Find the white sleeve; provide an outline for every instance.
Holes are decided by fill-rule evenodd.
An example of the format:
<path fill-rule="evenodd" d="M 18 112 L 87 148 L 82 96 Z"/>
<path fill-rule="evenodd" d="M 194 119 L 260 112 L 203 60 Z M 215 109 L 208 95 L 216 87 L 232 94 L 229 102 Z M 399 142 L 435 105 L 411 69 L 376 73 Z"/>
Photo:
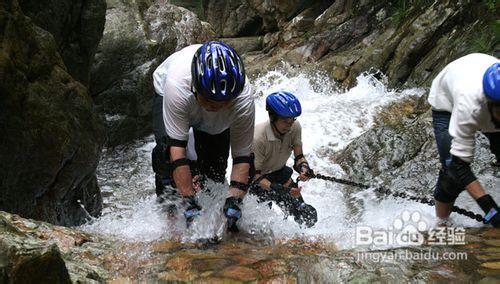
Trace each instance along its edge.
<path fill-rule="evenodd" d="M 189 102 L 188 98 L 182 95 L 182 90 L 173 83 L 167 80 L 165 83 L 164 88 L 165 95 L 163 101 L 163 118 L 167 135 L 170 138 L 183 141 L 188 141 L 189 133 Z"/>
<path fill-rule="evenodd" d="M 478 120 L 474 116 L 473 108 L 471 107 L 471 103 L 464 99 L 460 99 L 454 105 L 450 121 L 449 129 L 449 133 L 452 138 L 450 154 L 458 157 L 467 162 L 472 162 L 474 156 L 475 140 L 475 135 L 478 130 Z M 461 98 L 466 97 L 465 93 L 460 95 Z"/>
<path fill-rule="evenodd" d="M 231 145 L 232 157 L 246 156 L 250 155 L 251 151 L 254 134 L 255 118 L 255 107 L 253 99 L 249 98 L 248 100 L 235 111 L 237 111 L 235 121 L 231 124 L 230 129 L 230 137 Z"/>

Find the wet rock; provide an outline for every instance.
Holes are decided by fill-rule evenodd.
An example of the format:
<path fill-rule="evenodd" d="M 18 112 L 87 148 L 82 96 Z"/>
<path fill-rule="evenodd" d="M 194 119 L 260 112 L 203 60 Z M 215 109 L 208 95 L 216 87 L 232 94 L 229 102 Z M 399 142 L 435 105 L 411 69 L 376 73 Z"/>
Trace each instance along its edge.
<path fill-rule="evenodd" d="M 248 52 L 261 50 L 263 45 L 262 42 L 263 42 L 263 38 L 264 37 L 261 36 L 257 37 L 249 37 L 227 38 L 221 38 L 220 40 L 230 45 L 237 51 L 239 55 L 242 55 Z"/>
<path fill-rule="evenodd" d="M 212 24 L 218 36 L 223 37 L 248 36 L 253 36 L 262 34 L 264 29 L 263 26 L 264 25 L 262 17 L 257 12 L 248 1 L 234 0 L 216 0 L 214 1 L 206 1 L 204 14 L 207 21 Z"/>
<path fill-rule="evenodd" d="M 222 37 L 251 36 L 261 35 L 283 29 L 288 23 L 291 20 L 302 12 L 308 10 L 309 15 L 307 21 L 311 21 L 333 2 L 332 0 L 313 1 L 295 0 L 291 1 L 271 0 L 273 1 L 251 0 L 247 1 L 235 0 L 215 0 L 213 1 L 206 1 L 204 8 L 205 19 L 213 25 L 218 35 Z"/>
<path fill-rule="evenodd" d="M 294 10 L 295 3 L 291 3 L 289 8 L 298 13 L 292 18 L 284 18 L 276 17 L 276 29 L 264 38 L 263 57 L 249 58 L 249 65 L 258 64 L 264 70 L 274 69 L 283 59 L 294 65 L 300 65 L 306 62 L 317 62 L 319 68 L 346 87 L 350 87 L 356 83 L 356 77 L 363 72 L 380 70 L 387 75 L 390 86 L 418 86 L 429 85 L 434 76 L 448 63 L 457 58 L 471 52 L 495 53 L 494 33 L 490 31 L 495 19 L 494 11 L 487 9 L 486 5 L 478 5 L 470 1 L 456 2 L 444 1 L 388 1 L 384 2 L 369 0 L 360 2 L 348 1 L 335 1 L 328 7 L 322 6 L 319 10 L 309 8 Z M 479 41 L 477 33 L 483 33 L 483 38 Z M 477 42 L 484 42 L 483 48 L 478 47 Z M 258 13 L 265 17 L 264 9 Z"/>
<path fill-rule="evenodd" d="M 480 265 L 483 267 L 491 269 L 500 269 L 500 261 L 495 261 L 497 262 L 486 262 Z"/>
<path fill-rule="evenodd" d="M 223 269 L 224 267 L 228 267 L 234 263 L 229 259 L 220 258 L 214 257 L 216 258 L 197 259 L 192 261 L 191 265 L 193 266 L 193 269 L 199 272 L 214 271 L 219 271 Z"/>
<path fill-rule="evenodd" d="M 252 281 L 256 280 L 259 276 L 258 272 L 252 269 L 246 267 L 240 266 L 231 266 L 227 268 L 220 272 L 220 275 L 226 278 L 232 279 L 240 281 Z"/>
<path fill-rule="evenodd" d="M 477 283 L 484 284 L 488 284 L 492 283 L 491 284 L 499 282 L 498 281 L 498 279 L 496 278 L 491 277 L 487 277 L 482 279 Z"/>
<path fill-rule="evenodd" d="M 414 20 L 409 26 L 405 28 L 405 35 L 394 52 L 394 57 L 391 61 L 387 70 L 387 74 L 393 83 L 401 83 L 405 82 L 408 76 L 424 54 L 428 51 L 433 42 L 433 37 L 442 33 L 442 30 L 448 30 L 450 25 L 461 12 L 463 14 L 462 7 L 457 6 L 439 5 L 437 4 L 430 7 Z"/>
<path fill-rule="evenodd" d="M 372 181 L 377 177 L 385 173 L 391 173 L 417 156 L 420 152 L 422 147 L 431 148 L 432 140 L 432 132 L 431 123 L 428 114 L 415 120 L 408 120 L 399 124 L 384 124 L 368 131 L 360 137 L 356 139 L 341 152 L 334 156 L 333 160 L 338 163 L 346 170 L 348 175 L 359 181 L 365 182 Z"/>
<path fill-rule="evenodd" d="M 57 224 L 74 225 L 83 223 L 91 216 L 99 216 L 102 204 L 102 200 L 96 180 L 95 172 L 104 139 L 102 123 L 84 86 L 71 77 L 58 51 L 58 47 L 51 34 L 36 25 L 23 14 L 17 1 L 4 1 L 0 6 L 0 26 L 4 27 L 0 50 L 0 88 L 2 95 L 0 101 L 0 178 L 1 182 L 0 209 Z"/>
<path fill-rule="evenodd" d="M 97 241 L 109 251 L 113 250 L 106 241 L 96 239 L 76 230 L 55 226 L 45 223 L 27 220 L 17 216 L 0 211 L 0 279 L 5 279 L 6 283 L 67 283 L 79 281 L 100 281 L 110 276 L 108 272 L 96 266 L 96 261 L 82 258 L 82 249 L 92 256 L 91 250 L 96 254 L 93 243 Z M 87 240 L 82 243 L 81 238 Z"/>
<path fill-rule="evenodd" d="M 106 7 L 106 0 L 46 0 L 36 1 L 20 0 L 19 3 L 24 14 L 32 19 L 35 24 L 49 32 L 53 35 L 58 53 L 60 54 L 70 75 L 76 80 L 87 86 L 89 82 L 90 70 L 97 47 L 101 38 L 104 27 Z"/>
<path fill-rule="evenodd" d="M 298 282 L 297 278 L 290 276 L 281 276 L 279 277 L 278 277 L 262 280 L 257 281 L 258 284 L 271 284 L 275 283 L 290 284 L 294 284 L 298 283 Z"/>
<path fill-rule="evenodd" d="M 59 251 L 55 245 L 39 247 L 27 245 L 13 249 L 3 242 L 0 245 L 2 250 L 0 258 L 9 259 L 3 263 L 0 274 L 0 279 L 3 279 L 7 283 L 71 283 L 69 274 Z"/>
<path fill-rule="evenodd" d="M 272 259 L 270 260 L 263 261 L 256 263 L 253 267 L 265 278 L 272 278 L 273 276 L 284 275 L 285 275 L 291 271 L 288 267 L 287 263 L 283 260 Z"/>
<path fill-rule="evenodd" d="M 426 109 L 425 96 L 417 98 L 413 107 L 405 102 L 396 103 L 398 111 L 392 111 L 382 110 L 378 126 L 368 131 L 356 139 L 343 150 L 332 156 L 333 161 L 340 164 L 347 174 L 349 179 L 368 184 L 381 186 L 415 196 L 432 198 L 433 191 L 440 166 L 433 132 L 431 110 L 421 113 Z M 493 158 L 486 140 L 482 135 L 477 135 L 475 157 L 471 167 L 478 176 L 484 175 L 481 181 L 485 184 L 492 184 L 496 182 L 494 176 L 490 174 L 492 169 L 490 164 Z"/>

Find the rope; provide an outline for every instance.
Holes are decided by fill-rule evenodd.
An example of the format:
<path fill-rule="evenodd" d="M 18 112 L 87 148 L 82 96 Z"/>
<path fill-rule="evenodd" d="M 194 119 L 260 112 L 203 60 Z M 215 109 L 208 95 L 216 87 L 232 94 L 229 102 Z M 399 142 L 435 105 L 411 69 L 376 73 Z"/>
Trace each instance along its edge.
<path fill-rule="evenodd" d="M 387 188 L 377 187 L 375 191 L 382 194 L 404 199 L 415 201 L 420 203 L 429 205 L 430 206 L 434 206 L 435 204 L 434 200 L 425 197 L 421 197 L 411 196 L 403 192 L 394 192 Z M 372 188 L 372 186 L 351 181 L 323 175 L 319 174 L 316 174 L 310 177 L 314 178 L 330 181 L 342 184 L 349 185 L 365 189 Z M 487 224 L 486 220 L 480 215 L 468 210 L 455 206 L 454 205 L 452 211 L 470 218 L 482 223 Z"/>

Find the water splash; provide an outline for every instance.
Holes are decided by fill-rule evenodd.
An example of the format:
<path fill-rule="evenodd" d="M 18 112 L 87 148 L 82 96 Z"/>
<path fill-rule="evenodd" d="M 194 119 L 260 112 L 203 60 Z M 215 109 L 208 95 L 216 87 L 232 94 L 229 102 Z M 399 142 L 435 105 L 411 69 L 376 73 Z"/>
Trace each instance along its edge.
<path fill-rule="evenodd" d="M 86 231 L 113 235 L 132 241 L 146 241 L 175 238 L 184 241 L 194 241 L 201 238 L 209 238 L 220 234 L 222 219 L 221 207 L 227 194 L 227 185 L 211 185 L 211 192 L 200 194 L 199 200 L 204 212 L 187 231 L 183 219 L 168 220 L 162 206 L 158 205 L 154 193 L 154 177 L 150 164 L 150 153 L 154 146 L 153 135 L 126 147 L 105 151 L 98 169 L 98 179 L 104 196 L 105 208 L 101 217 L 81 227 Z M 305 74 L 288 75 L 280 71 L 272 71 L 257 79 L 254 83 L 256 94 L 256 123 L 268 120 L 265 108 L 265 95 L 278 90 L 285 90 L 294 93 L 301 101 L 303 113 L 299 119 L 302 126 L 303 149 L 309 162 L 317 171 L 327 175 L 343 175 L 341 168 L 328 159 L 329 154 L 341 149 L 372 126 L 374 116 L 380 107 L 412 95 L 423 96 L 423 89 L 411 89 L 400 92 L 387 89 L 383 83 L 373 75 L 363 74 L 357 78 L 357 85 L 344 93 L 328 77 L 319 75 L 309 76 Z M 303 184 L 302 192 L 305 200 L 318 210 L 318 223 L 311 229 L 300 228 L 291 218 L 285 219 L 282 211 L 275 206 L 271 208 L 265 204 L 259 204 L 254 196 L 247 196 L 243 205 L 243 217 L 239 223 L 242 231 L 271 239 L 305 238 L 314 240 L 323 239 L 333 242 L 340 248 L 354 247 L 354 226 L 361 224 L 369 225 L 375 228 L 388 228 L 402 210 L 419 211 L 424 222 L 434 225 L 434 208 L 409 201 L 396 200 L 388 197 L 380 201 L 372 191 L 368 190 L 353 194 L 344 193 L 342 186 L 321 180 L 312 180 Z M 478 225 L 464 218 L 457 218 L 458 224 L 469 226 Z M 287 164 L 292 164 L 292 158 Z"/>

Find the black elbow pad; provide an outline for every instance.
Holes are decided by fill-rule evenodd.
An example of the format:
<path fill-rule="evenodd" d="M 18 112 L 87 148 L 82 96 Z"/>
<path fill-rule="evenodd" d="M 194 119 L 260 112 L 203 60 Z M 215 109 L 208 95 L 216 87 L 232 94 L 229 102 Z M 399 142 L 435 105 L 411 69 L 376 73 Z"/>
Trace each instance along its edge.
<path fill-rule="evenodd" d="M 453 156 L 450 164 L 448 168 L 448 172 L 451 177 L 462 187 L 464 187 L 464 188 L 477 179 L 470 167 L 470 164 L 462 160 L 459 157 Z"/>

